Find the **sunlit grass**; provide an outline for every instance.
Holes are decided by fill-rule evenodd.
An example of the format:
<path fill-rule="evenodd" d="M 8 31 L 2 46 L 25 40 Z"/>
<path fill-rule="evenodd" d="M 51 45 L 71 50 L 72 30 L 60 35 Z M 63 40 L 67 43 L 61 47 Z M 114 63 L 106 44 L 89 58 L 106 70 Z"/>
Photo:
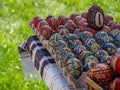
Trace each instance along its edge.
<path fill-rule="evenodd" d="M 0 0 L 0 90 L 48 90 L 43 81 L 40 81 L 36 79 L 34 80 L 27 79 L 29 80 L 24 80 L 24 76 L 23 74 L 21 62 L 19 58 L 19 54 L 17 48 L 20 43 L 21 43 L 30 36 L 34 34 L 28 25 L 28 23 L 34 16 L 38 15 L 43 17 L 44 19 L 47 15 L 52 14 L 57 17 L 61 14 L 66 14 L 67 16 L 71 16 L 69 15 L 74 12 L 78 12 L 80 15 L 82 12 L 86 12 L 91 5 L 96 4 L 100 5 L 103 9 L 105 13 L 111 14 L 116 20 L 118 22 L 120 22 L 119 11 L 120 13 L 120 1 L 118 0 Z"/>

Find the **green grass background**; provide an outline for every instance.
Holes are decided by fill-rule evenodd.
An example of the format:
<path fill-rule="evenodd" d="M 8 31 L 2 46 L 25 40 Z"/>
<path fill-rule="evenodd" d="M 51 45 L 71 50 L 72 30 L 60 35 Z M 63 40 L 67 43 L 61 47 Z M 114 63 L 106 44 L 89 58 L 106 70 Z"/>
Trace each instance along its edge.
<path fill-rule="evenodd" d="M 120 1 L 118 0 L 0 0 L 0 90 L 48 90 L 48 89 L 45 84 L 42 80 L 38 80 L 37 78 L 33 80 L 29 79 L 28 80 L 24 80 L 24 78 L 21 61 L 20 60 L 18 50 L 17 48 L 19 44 L 20 44 L 30 36 L 34 34 L 28 25 L 28 23 L 34 16 L 38 15 L 43 17 L 44 19 L 47 15 L 51 14 L 57 17 L 62 14 L 67 14 L 65 15 L 70 16 L 73 12 L 77 12 L 80 14 L 83 12 L 87 11 L 90 6 L 94 4 L 97 4 L 101 6 L 105 13 L 107 13 L 111 15 L 115 18 L 118 23 L 120 22 Z"/>

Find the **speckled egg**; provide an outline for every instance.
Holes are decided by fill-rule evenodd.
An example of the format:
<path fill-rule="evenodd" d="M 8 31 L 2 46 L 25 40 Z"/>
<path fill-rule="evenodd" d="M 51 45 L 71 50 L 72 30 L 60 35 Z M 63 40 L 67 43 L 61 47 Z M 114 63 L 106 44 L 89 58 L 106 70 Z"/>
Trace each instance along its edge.
<path fill-rule="evenodd" d="M 107 85 L 109 82 L 110 84 L 110 82 L 113 78 L 113 71 L 109 65 L 102 63 L 98 63 L 100 64 L 97 64 L 93 67 L 92 67 L 88 73 L 88 76 L 98 84 L 102 86 Z"/>
<path fill-rule="evenodd" d="M 100 9 L 102 8 L 96 5 L 94 5 L 90 7 L 88 11 L 87 18 L 87 19 L 89 26 L 93 28 L 98 30 L 102 28 L 104 24 L 104 13 L 102 9 Z"/>
<path fill-rule="evenodd" d="M 65 63 L 66 70 L 69 76 L 70 75 L 72 76 L 76 79 L 78 79 L 80 76 L 82 72 L 82 68 L 80 60 L 79 60 L 75 58 L 72 58 L 67 61 Z"/>
<path fill-rule="evenodd" d="M 116 46 L 112 43 L 106 43 L 103 47 L 104 50 L 108 52 L 109 55 L 113 55 L 116 51 Z"/>

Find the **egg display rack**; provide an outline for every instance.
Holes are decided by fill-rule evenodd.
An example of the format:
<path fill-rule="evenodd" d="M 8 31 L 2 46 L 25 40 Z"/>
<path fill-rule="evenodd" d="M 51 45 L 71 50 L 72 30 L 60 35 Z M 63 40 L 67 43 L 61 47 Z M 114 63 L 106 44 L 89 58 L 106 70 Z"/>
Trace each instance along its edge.
<path fill-rule="evenodd" d="M 50 15 L 45 20 L 38 16 L 33 18 L 33 20 L 29 22 L 29 25 L 37 37 L 38 37 L 39 41 L 43 46 L 51 55 L 55 61 L 56 64 L 63 76 L 67 81 L 68 84 L 70 88 L 70 90 L 119 90 L 119 85 L 120 78 L 118 78 L 120 74 L 120 65 L 119 67 L 120 61 L 120 29 L 120 24 L 118 24 L 114 21 L 112 17 L 108 15 L 105 15 L 103 11 L 99 6 L 95 5 L 94 5 L 89 8 L 89 9 L 87 13 L 82 13 L 81 17 L 79 14 L 75 13 L 70 16 L 70 18 L 64 15 L 62 15 L 58 17 L 58 22 L 57 20 L 54 16 Z"/>

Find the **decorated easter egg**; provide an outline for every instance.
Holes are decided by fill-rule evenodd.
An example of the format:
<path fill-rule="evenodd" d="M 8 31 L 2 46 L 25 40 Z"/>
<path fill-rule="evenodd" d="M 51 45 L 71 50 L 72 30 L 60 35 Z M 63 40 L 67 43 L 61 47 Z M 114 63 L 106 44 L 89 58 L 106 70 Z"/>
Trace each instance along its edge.
<path fill-rule="evenodd" d="M 113 27 L 116 23 L 116 22 L 112 20 L 110 21 L 106 24 L 106 25 L 110 27 L 112 30 L 112 25 Z"/>
<path fill-rule="evenodd" d="M 98 39 L 98 43 L 103 47 L 106 43 L 112 43 L 113 42 L 113 38 L 109 36 L 106 36 L 102 37 L 99 41 Z"/>
<path fill-rule="evenodd" d="M 109 15 L 105 15 L 105 26 L 109 21 L 113 21 L 113 17 Z"/>
<path fill-rule="evenodd" d="M 120 78 L 118 77 L 114 79 L 109 85 L 109 90 L 120 90 Z"/>
<path fill-rule="evenodd" d="M 65 28 L 69 30 L 70 33 L 73 33 L 76 28 L 76 27 L 75 23 L 71 20 L 67 20 L 67 22 L 65 24 Z"/>
<path fill-rule="evenodd" d="M 120 48 L 116 48 L 116 52 L 115 55 L 116 57 L 120 57 Z"/>
<path fill-rule="evenodd" d="M 78 37 L 74 34 L 72 34 L 70 33 L 67 38 L 67 42 L 72 43 L 72 41 L 77 40 L 78 40 Z"/>
<path fill-rule="evenodd" d="M 99 44 L 93 44 L 93 45 L 89 47 L 90 51 L 94 54 L 98 51 L 102 49 L 101 48 Z"/>
<path fill-rule="evenodd" d="M 38 23 L 38 27 L 35 27 L 39 29 L 37 30 L 40 30 L 42 26 L 47 25 L 48 25 L 47 21 L 43 20 Z"/>
<path fill-rule="evenodd" d="M 111 60 L 110 64 L 113 69 L 116 73 L 120 75 L 120 57 L 115 57 Z"/>
<path fill-rule="evenodd" d="M 44 36 L 48 41 L 51 36 L 53 32 L 51 27 L 47 25 L 45 25 L 41 27 L 40 32 L 39 30 L 40 35 Z"/>
<path fill-rule="evenodd" d="M 103 31 L 100 31 L 95 34 L 95 38 L 98 40 L 105 36 L 109 36 L 108 35 L 107 33 Z"/>
<path fill-rule="evenodd" d="M 93 54 L 89 51 L 88 51 L 85 50 L 81 52 L 78 57 L 79 57 L 80 60 L 83 61 L 89 56 L 93 56 Z"/>
<path fill-rule="evenodd" d="M 74 58 L 75 58 L 75 56 L 72 52 L 68 52 L 65 56 L 64 60 L 66 63 L 69 59 Z"/>
<path fill-rule="evenodd" d="M 113 25 L 112 24 L 111 29 L 116 29 L 120 30 L 120 24 L 117 23 Z"/>
<path fill-rule="evenodd" d="M 81 39 L 84 43 L 85 41 L 85 40 L 89 38 L 93 38 L 93 37 L 92 33 L 88 31 L 83 31 L 85 32 L 81 32 L 80 35 L 80 41 Z"/>
<path fill-rule="evenodd" d="M 100 9 L 102 8 L 96 5 L 94 5 L 90 7 L 88 11 L 87 18 L 87 19 L 89 26 L 95 29 L 97 29 L 97 30 L 102 28 L 104 24 L 104 13 L 102 9 Z"/>
<path fill-rule="evenodd" d="M 48 22 L 49 26 L 55 31 L 56 31 L 59 24 L 58 20 L 54 17 L 50 18 L 49 18 L 47 22 Z"/>
<path fill-rule="evenodd" d="M 117 47 L 120 47 L 120 34 L 118 35 L 117 35 L 114 42 Z"/>
<path fill-rule="evenodd" d="M 115 38 L 119 33 L 120 35 L 120 30 L 119 30 L 115 29 L 117 30 L 112 30 L 109 35 L 110 35 L 114 40 Z"/>
<path fill-rule="evenodd" d="M 45 20 L 48 21 L 49 21 L 50 18 L 55 17 L 52 15 L 48 15 Z"/>
<path fill-rule="evenodd" d="M 89 47 L 93 45 L 96 44 L 98 43 L 94 40 L 96 39 L 90 38 L 89 38 L 85 40 L 85 46 L 89 48 L 91 48 Z"/>
<path fill-rule="evenodd" d="M 38 27 L 39 21 L 40 23 L 43 19 L 40 17 L 34 17 L 32 21 L 33 27 L 36 28 Z"/>
<path fill-rule="evenodd" d="M 55 49 L 54 47 L 55 51 L 59 52 L 62 48 L 68 47 L 67 46 L 66 42 L 62 40 L 57 40 L 59 41 L 56 41 L 55 45 Z"/>
<path fill-rule="evenodd" d="M 87 12 L 83 12 L 81 15 L 81 17 L 85 18 L 86 20 L 87 18 Z"/>
<path fill-rule="evenodd" d="M 67 16 L 63 14 L 58 17 L 59 25 L 63 25 L 62 20 L 63 17 L 65 17 Z"/>
<path fill-rule="evenodd" d="M 75 58 L 73 58 L 69 59 L 69 60 L 65 62 L 66 72 L 69 73 L 67 74 L 72 76 L 76 79 L 78 79 L 80 76 L 82 72 L 81 64 L 80 60 L 79 60 Z"/>
<path fill-rule="evenodd" d="M 72 42 L 70 46 L 71 51 L 72 50 L 78 45 L 82 45 L 82 44 L 79 40 L 76 40 L 72 41 Z"/>
<path fill-rule="evenodd" d="M 100 62 L 107 62 L 105 60 L 107 59 L 104 60 L 102 57 L 108 56 L 108 53 L 107 52 L 103 50 L 98 50 L 100 51 L 97 51 L 95 55 L 99 61 Z"/>
<path fill-rule="evenodd" d="M 111 31 L 111 28 L 107 26 L 103 26 L 103 28 L 101 28 L 101 31 L 103 31 L 107 33 L 108 35 Z"/>
<path fill-rule="evenodd" d="M 83 51 L 87 50 L 85 49 L 87 48 L 82 45 L 78 45 L 73 49 L 73 53 L 78 57 L 78 55 L 80 55 Z"/>
<path fill-rule="evenodd" d="M 78 16 L 80 15 L 78 13 L 74 13 L 70 15 L 70 19 L 74 21 L 74 19 L 77 15 Z"/>
<path fill-rule="evenodd" d="M 103 47 L 104 50 L 108 52 L 109 55 L 113 55 L 116 51 L 116 46 L 112 43 L 106 43 Z"/>
<path fill-rule="evenodd" d="M 62 37 L 57 33 L 56 33 L 52 35 L 49 40 L 49 45 L 52 46 L 57 46 L 55 44 L 58 40 L 62 40 Z"/>
<path fill-rule="evenodd" d="M 98 84 L 102 86 L 107 85 L 109 82 L 110 84 L 110 82 L 113 78 L 113 71 L 109 65 L 102 63 L 98 63 L 100 64 L 97 64 L 90 69 L 88 73 L 88 76 Z"/>
<path fill-rule="evenodd" d="M 65 42 L 66 41 L 69 34 L 69 31 L 66 29 L 60 29 L 59 34 L 62 38 Z"/>
<path fill-rule="evenodd" d="M 71 19 L 66 16 L 61 19 L 62 25 L 66 25 L 64 24 L 69 20 Z"/>
<path fill-rule="evenodd" d="M 101 56 L 100 62 L 104 62 L 108 64 L 110 64 L 111 60 L 112 60 L 112 56 L 103 56 L 102 58 Z"/>

